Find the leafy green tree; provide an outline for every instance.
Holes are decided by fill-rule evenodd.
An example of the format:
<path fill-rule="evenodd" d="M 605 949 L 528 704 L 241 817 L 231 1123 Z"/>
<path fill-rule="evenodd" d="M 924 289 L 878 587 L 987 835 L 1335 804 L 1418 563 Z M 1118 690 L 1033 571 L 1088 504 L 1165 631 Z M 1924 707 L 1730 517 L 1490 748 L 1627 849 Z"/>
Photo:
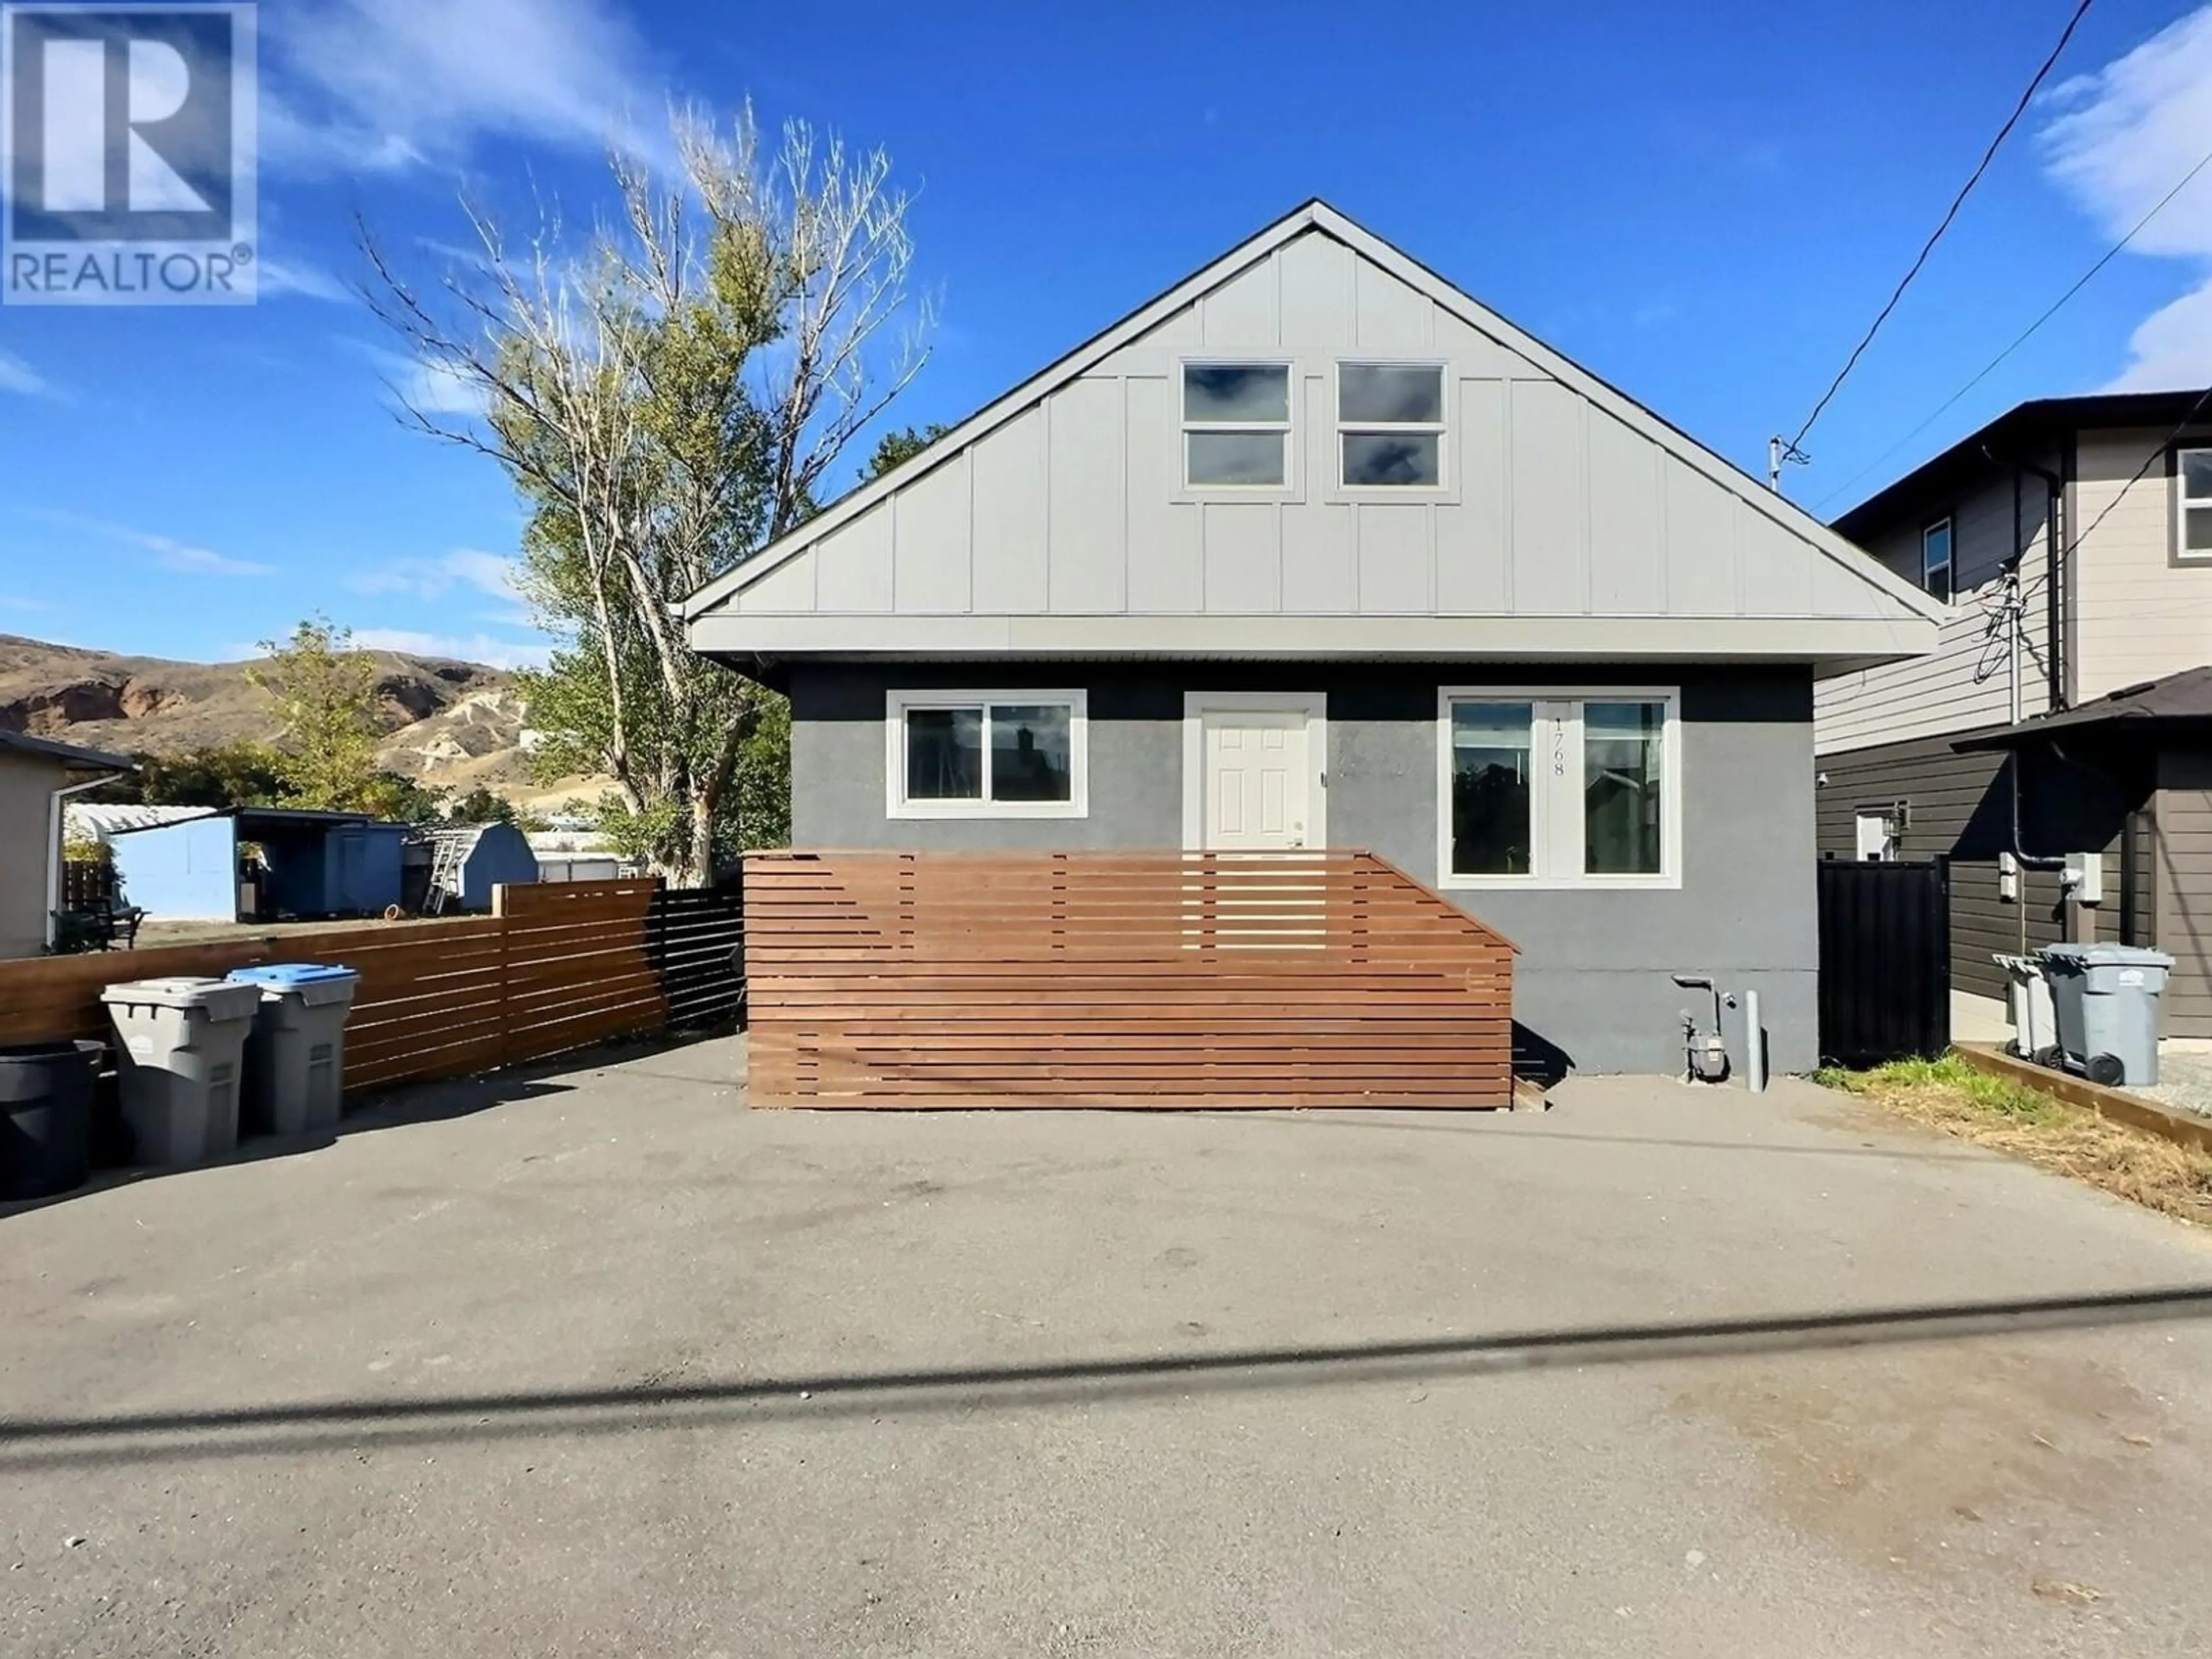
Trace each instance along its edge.
<path fill-rule="evenodd" d="M 389 774 L 380 775 L 376 763 L 380 711 L 376 669 L 369 653 L 352 648 L 350 631 L 319 616 L 301 622 L 286 641 L 261 641 L 264 660 L 247 667 L 247 678 L 273 699 L 285 729 L 276 752 L 286 799 L 290 805 L 341 811 L 374 811 L 401 795 Z"/>
<path fill-rule="evenodd" d="M 532 760 L 541 777 L 602 772 L 615 780 L 602 827 L 627 852 L 678 885 L 705 884 L 727 848 L 761 837 L 744 813 L 766 812 L 770 833 L 788 817 L 755 783 L 768 759 L 755 736 L 782 717 L 766 688 L 692 654 L 673 606 L 813 514 L 842 456 L 919 372 L 929 308 L 908 295 L 908 203 L 881 152 L 856 156 L 797 123 L 764 155 L 748 112 L 730 135 L 691 119 L 677 125 L 682 177 L 662 182 L 627 160 L 614 165 L 619 215 L 584 259 L 560 257 L 557 226 L 518 252 L 481 217 L 482 263 L 448 277 L 443 301 L 416 291 L 369 245 L 378 312 L 441 383 L 470 396 L 408 410 L 419 428 L 496 459 L 529 513 L 523 545 L 526 591 L 540 618 L 562 639 L 544 671 L 518 677 L 542 742 Z M 482 417 L 447 410 L 472 399 Z"/>
<path fill-rule="evenodd" d="M 908 427 L 882 435 L 867 466 L 866 477 L 871 480 L 888 473 L 941 438 L 951 428 L 943 422 L 930 422 L 920 428 Z"/>
<path fill-rule="evenodd" d="M 134 757 L 139 769 L 82 799 L 111 803 L 217 807 L 272 805 L 285 798 L 285 782 L 280 755 L 267 744 L 247 740 L 201 747 L 169 755 L 141 752 Z"/>
<path fill-rule="evenodd" d="M 447 808 L 447 815 L 452 822 L 465 823 L 518 823 L 520 813 L 512 803 L 481 784 L 453 798 Z"/>

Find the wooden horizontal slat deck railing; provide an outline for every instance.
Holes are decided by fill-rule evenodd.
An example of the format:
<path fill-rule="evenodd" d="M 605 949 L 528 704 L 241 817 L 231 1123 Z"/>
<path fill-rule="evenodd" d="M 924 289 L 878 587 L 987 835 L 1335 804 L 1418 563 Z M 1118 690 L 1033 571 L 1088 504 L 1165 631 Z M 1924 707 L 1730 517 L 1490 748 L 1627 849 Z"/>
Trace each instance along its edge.
<path fill-rule="evenodd" d="M 758 1105 L 946 1107 L 968 1105 L 1504 1107 L 1511 1103 L 1511 943 L 1371 853 L 1333 850 L 1283 854 L 774 852 L 748 854 L 744 866 L 750 1097 Z"/>
<path fill-rule="evenodd" d="M 614 1037 L 720 1017 L 735 1010 L 739 910 L 734 894 L 667 893 L 650 878 L 501 886 L 494 915 L 289 933 L 147 950 L 0 963 L 0 1044 L 110 1035 L 100 990 L 117 981 L 177 975 L 216 975 L 266 962 L 319 962 L 349 965 L 362 975 L 346 1029 L 344 1086 L 349 1092 L 497 1068 Z"/>

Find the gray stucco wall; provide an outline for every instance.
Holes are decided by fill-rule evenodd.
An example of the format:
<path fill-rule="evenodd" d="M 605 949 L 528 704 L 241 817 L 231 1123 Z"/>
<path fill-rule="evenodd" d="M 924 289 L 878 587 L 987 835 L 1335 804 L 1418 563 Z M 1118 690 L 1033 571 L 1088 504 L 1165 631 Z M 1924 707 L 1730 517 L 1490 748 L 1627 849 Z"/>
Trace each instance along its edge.
<path fill-rule="evenodd" d="M 1437 684 L 1679 684 L 1682 690 L 1684 880 L 1679 890 L 1486 890 L 1446 894 L 1516 940 L 1516 1022 L 1524 1063 L 1594 1072 L 1668 1072 L 1680 1069 L 1680 1010 L 1711 1006 L 1671 983 L 1673 972 L 1711 973 L 1728 988 L 1759 991 L 1777 1070 L 1808 1070 L 1817 1060 L 1811 675 L 1805 668 L 1639 665 L 1556 670 L 1255 665 L 812 665 L 793 671 L 793 840 L 796 846 L 934 848 L 1176 848 L 1182 844 L 1183 696 L 1187 690 L 1327 690 L 1330 844 L 1372 848 L 1426 883 L 1436 879 L 1438 794 L 1436 696 Z M 1089 817 L 1055 820 L 892 820 L 885 814 L 883 724 L 887 689 L 975 685 L 1087 688 L 1090 726 Z M 1741 1054 L 1741 1023 L 1729 1023 L 1731 1048 Z"/>
<path fill-rule="evenodd" d="M 64 769 L 56 763 L 10 750 L 0 750 L 0 958 L 35 956 L 44 950 L 46 902 L 46 868 L 52 793 L 66 781 Z"/>

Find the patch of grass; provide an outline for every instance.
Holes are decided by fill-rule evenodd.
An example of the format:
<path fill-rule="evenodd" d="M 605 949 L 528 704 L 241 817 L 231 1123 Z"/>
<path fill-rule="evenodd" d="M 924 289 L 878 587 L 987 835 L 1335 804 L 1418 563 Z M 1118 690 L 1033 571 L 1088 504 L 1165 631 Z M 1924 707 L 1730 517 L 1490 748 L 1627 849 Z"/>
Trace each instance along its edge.
<path fill-rule="evenodd" d="M 2090 1183 L 2131 1200 L 2198 1224 L 2212 1224 L 2212 1154 L 2132 1128 L 1973 1066 L 1954 1053 L 1938 1059 L 1896 1061 L 1861 1073 L 1824 1067 L 1813 1079 L 1923 1125 Z"/>

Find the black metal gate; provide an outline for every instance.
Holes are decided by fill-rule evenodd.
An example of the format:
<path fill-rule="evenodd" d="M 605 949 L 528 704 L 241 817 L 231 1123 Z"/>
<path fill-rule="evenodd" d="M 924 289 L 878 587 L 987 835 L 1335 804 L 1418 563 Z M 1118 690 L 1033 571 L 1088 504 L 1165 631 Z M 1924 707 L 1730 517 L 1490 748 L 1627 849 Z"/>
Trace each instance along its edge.
<path fill-rule="evenodd" d="M 1948 863 L 1863 862 L 1826 859 L 1817 865 L 1820 975 L 1820 1050 L 1824 1061 L 1859 1068 L 1904 1057 L 1939 1055 L 1950 1043 Z"/>

